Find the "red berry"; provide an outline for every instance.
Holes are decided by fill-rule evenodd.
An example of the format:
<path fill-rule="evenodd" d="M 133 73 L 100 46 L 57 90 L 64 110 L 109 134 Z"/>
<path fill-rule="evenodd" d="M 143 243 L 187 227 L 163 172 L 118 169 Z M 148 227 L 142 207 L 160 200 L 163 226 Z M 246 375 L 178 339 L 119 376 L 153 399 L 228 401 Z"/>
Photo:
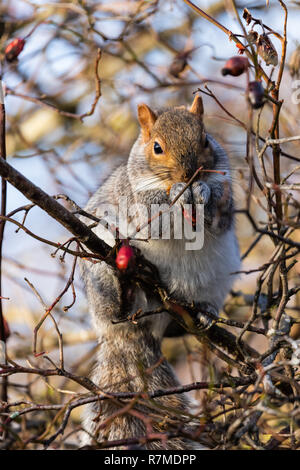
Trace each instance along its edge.
<path fill-rule="evenodd" d="M 248 59 L 245 57 L 238 56 L 234 56 L 229 59 L 224 66 L 221 71 L 222 75 L 227 75 L 238 76 L 245 72 L 248 68 L 250 64 L 249 63 Z"/>
<path fill-rule="evenodd" d="M 192 207 L 192 212 L 188 211 L 187 211 L 183 209 L 183 215 L 184 217 L 190 225 L 194 228 L 195 228 L 196 224 L 196 212 L 194 207 Z"/>
<path fill-rule="evenodd" d="M 120 249 L 117 255 L 116 260 L 116 264 L 118 269 L 122 271 L 127 269 L 129 266 L 133 264 L 134 260 L 134 252 L 132 247 L 128 245 L 123 245 Z"/>
<path fill-rule="evenodd" d="M 13 40 L 6 46 L 5 51 L 5 57 L 8 62 L 11 62 L 15 60 L 23 50 L 25 44 L 25 40 L 20 38 L 17 38 Z"/>

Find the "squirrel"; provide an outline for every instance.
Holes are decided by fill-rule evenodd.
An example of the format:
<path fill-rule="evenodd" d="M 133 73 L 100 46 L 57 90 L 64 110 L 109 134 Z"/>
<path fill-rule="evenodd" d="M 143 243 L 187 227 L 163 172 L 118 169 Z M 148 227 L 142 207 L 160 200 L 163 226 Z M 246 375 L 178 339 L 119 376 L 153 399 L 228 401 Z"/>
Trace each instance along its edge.
<path fill-rule="evenodd" d="M 140 215 L 139 206 L 150 208 L 154 204 L 171 204 L 181 210 L 187 204 L 201 204 L 204 209 L 204 233 L 202 249 L 186 250 L 186 239 L 174 239 L 174 226 L 168 240 L 158 237 L 130 240 L 130 244 L 138 248 L 146 259 L 158 268 L 160 277 L 172 298 L 191 304 L 199 305 L 204 311 L 217 315 L 234 281 L 233 272 L 238 271 L 240 264 L 239 248 L 235 232 L 233 199 L 230 166 L 227 154 L 211 135 L 206 132 L 203 121 L 203 104 L 200 96 L 196 95 L 190 109 L 183 106 L 154 111 L 146 104 L 138 104 L 138 118 L 141 129 L 140 133 L 132 148 L 127 162 L 116 168 L 91 198 L 84 210 L 100 218 L 104 217 L 103 207 L 109 204 L 118 205 L 122 197 L 126 197 L 128 206 L 134 207 L 131 218 L 134 226 L 141 226 L 144 221 Z M 131 322 L 116 322 L 140 309 L 145 313 L 159 308 L 159 301 L 137 287 L 130 305 L 124 313 L 124 297 L 117 270 L 103 261 L 93 264 L 86 260 L 80 260 L 80 267 L 94 326 L 99 342 L 96 365 L 92 378 L 102 392 L 151 392 L 178 386 L 178 381 L 169 363 L 162 358 L 161 342 L 173 322 L 166 311 L 141 319 L 136 325 Z M 90 445 L 94 442 L 113 441 L 130 438 L 143 438 L 147 433 L 147 424 L 138 413 L 151 418 L 154 432 L 162 432 L 160 421 L 164 421 L 168 430 L 173 429 L 176 422 L 176 412 L 189 413 L 190 403 L 183 393 L 154 398 L 159 407 L 156 411 L 146 402 L 136 406 L 137 413 L 118 413 L 120 406 L 110 399 L 89 405 L 84 417 L 82 445 Z M 172 439 L 147 442 L 145 449 L 190 449 L 201 448 L 200 444 L 189 439 L 176 436 Z M 93 229 L 98 236 L 114 247 L 115 240 L 99 224 Z M 186 184 L 200 167 L 206 171 L 200 171 L 196 179 L 186 188 Z"/>

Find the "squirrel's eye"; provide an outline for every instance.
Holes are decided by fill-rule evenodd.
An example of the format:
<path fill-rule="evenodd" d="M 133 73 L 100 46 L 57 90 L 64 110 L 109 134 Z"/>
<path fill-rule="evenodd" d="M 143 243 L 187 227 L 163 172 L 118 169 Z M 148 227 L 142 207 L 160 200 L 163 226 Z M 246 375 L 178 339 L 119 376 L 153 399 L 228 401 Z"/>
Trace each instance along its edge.
<path fill-rule="evenodd" d="M 156 142 L 154 144 L 154 153 L 157 154 L 162 154 L 163 152 L 163 151 L 160 145 Z"/>
<path fill-rule="evenodd" d="M 207 148 L 209 144 L 209 141 L 207 135 L 206 135 L 204 143 L 204 148 Z"/>

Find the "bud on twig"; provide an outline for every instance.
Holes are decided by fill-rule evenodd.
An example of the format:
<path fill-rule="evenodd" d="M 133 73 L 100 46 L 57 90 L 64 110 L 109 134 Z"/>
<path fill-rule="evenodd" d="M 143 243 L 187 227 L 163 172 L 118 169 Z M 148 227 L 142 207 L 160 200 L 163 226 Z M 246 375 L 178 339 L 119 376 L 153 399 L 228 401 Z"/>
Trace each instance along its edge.
<path fill-rule="evenodd" d="M 11 62 L 17 59 L 17 58 L 22 51 L 24 47 L 25 43 L 25 40 L 20 38 L 16 38 L 7 45 L 5 49 L 5 57 L 8 62 Z"/>
<path fill-rule="evenodd" d="M 265 96 L 264 89 L 262 85 L 261 81 L 253 81 L 249 83 L 248 88 L 248 93 L 249 101 L 252 107 L 255 109 L 262 107 L 265 101 Z"/>
<path fill-rule="evenodd" d="M 246 48 L 243 44 L 239 43 L 236 43 L 236 47 L 238 48 L 238 54 L 243 55 L 246 49 Z"/>
<path fill-rule="evenodd" d="M 187 51 L 178 54 L 175 56 L 169 68 L 169 73 L 173 76 L 177 78 L 179 77 L 179 76 L 185 69 L 188 64 L 187 59 L 190 52 L 191 51 Z"/>
<path fill-rule="evenodd" d="M 248 34 L 247 37 L 248 42 L 251 44 L 257 44 L 257 43 L 259 36 L 258 32 L 252 29 L 251 29 Z"/>
<path fill-rule="evenodd" d="M 116 264 L 117 268 L 121 271 L 124 271 L 130 267 L 134 264 L 134 252 L 132 247 L 127 244 L 124 244 L 120 249 L 117 255 L 116 260 Z"/>
<path fill-rule="evenodd" d="M 227 61 L 225 65 L 222 69 L 221 71 L 222 75 L 226 76 L 224 75 L 238 76 L 245 72 L 248 68 L 250 64 L 249 63 L 248 59 L 246 57 L 234 56 Z"/>
<path fill-rule="evenodd" d="M 250 24 L 252 20 L 252 16 L 248 9 L 246 8 L 244 8 L 243 13 L 243 17 L 245 20 L 248 26 Z"/>

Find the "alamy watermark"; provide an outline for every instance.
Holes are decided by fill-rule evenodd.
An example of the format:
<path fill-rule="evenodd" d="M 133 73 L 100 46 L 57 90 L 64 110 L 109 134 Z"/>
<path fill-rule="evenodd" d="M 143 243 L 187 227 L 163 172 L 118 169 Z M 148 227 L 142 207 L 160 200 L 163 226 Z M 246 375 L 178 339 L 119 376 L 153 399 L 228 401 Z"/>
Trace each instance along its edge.
<path fill-rule="evenodd" d="M 127 197 L 120 197 L 119 205 L 109 204 L 101 204 L 99 210 L 102 215 L 98 230 L 98 235 L 106 241 L 113 243 L 115 239 L 147 240 L 151 239 L 156 240 L 160 239 L 165 240 L 185 240 L 185 250 L 199 250 L 203 247 L 204 239 L 204 204 L 187 204 L 170 206 L 167 204 L 152 204 L 148 205 L 137 203 L 129 204 Z"/>

